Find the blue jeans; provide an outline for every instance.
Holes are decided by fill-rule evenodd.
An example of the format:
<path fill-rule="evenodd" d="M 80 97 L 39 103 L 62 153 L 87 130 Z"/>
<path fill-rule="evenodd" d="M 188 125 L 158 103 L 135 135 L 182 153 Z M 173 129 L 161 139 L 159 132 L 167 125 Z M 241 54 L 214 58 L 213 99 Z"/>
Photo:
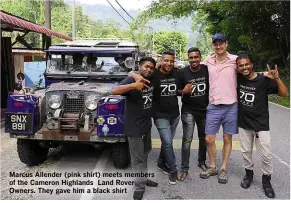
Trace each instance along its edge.
<path fill-rule="evenodd" d="M 161 143 L 162 141 L 160 154 L 158 160 L 158 165 L 164 165 L 168 167 L 170 173 L 173 173 L 177 171 L 175 153 L 174 154 L 173 144 L 173 140 L 179 120 L 179 116 L 171 119 L 160 118 L 154 119 L 154 122 L 160 135 Z"/>

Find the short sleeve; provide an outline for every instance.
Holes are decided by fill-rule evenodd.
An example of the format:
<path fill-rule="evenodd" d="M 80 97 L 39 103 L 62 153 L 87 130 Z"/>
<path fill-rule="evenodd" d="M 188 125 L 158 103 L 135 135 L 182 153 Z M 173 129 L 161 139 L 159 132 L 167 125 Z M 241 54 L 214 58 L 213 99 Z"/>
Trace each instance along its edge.
<path fill-rule="evenodd" d="M 131 77 L 127 77 L 118 84 L 120 85 L 125 85 L 130 84 L 135 82 L 133 78 Z"/>
<path fill-rule="evenodd" d="M 125 85 L 130 84 L 135 82 L 135 81 L 132 77 L 128 77 L 126 78 L 119 83 L 119 85 Z M 125 93 L 121 95 L 123 96 L 127 96 L 133 93 L 135 91 L 133 90 L 129 91 Z"/>

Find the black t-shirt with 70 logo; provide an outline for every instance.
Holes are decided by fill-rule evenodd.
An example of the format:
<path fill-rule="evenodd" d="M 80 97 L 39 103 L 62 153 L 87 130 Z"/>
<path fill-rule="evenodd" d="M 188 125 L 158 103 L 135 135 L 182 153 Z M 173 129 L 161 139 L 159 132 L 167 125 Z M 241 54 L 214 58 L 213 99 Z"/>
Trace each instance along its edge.
<path fill-rule="evenodd" d="M 200 64 L 200 68 L 198 72 L 194 72 L 190 70 L 190 66 L 185 67 L 184 69 L 179 72 L 179 90 L 183 90 L 184 87 L 188 84 L 193 84 L 191 94 L 187 94 L 182 97 L 182 112 L 188 112 L 194 114 L 206 115 L 206 109 L 209 102 L 209 75 L 207 66 Z"/>
<path fill-rule="evenodd" d="M 174 68 L 169 74 L 165 74 L 160 71 L 155 69 L 152 78 L 154 86 L 153 101 L 154 118 L 164 118 L 168 119 L 179 116 L 179 108 L 177 95 L 178 85 L 178 74 L 176 70 Z"/>
<path fill-rule="evenodd" d="M 276 82 L 266 77 L 262 74 L 257 74 L 257 77 L 252 80 L 247 79 L 240 74 L 238 74 L 238 81 L 237 85 L 238 97 L 238 126 L 245 129 L 257 131 L 269 131 L 269 121 L 268 98 L 268 94 L 278 94 L 278 87 Z"/>
<path fill-rule="evenodd" d="M 132 90 L 122 95 L 126 96 L 125 119 L 125 134 L 130 137 L 140 137 L 145 134 L 150 130 L 152 125 L 151 121 L 152 111 L 153 93 L 153 89 L 152 82 L 149 86 L 149 88 L 145 88 L 141 91 L 136 90 Z M 128 77 L 121 81 L 120 85 L 124 85 L 134 83 L 135 81 L 132 77 Z"/>

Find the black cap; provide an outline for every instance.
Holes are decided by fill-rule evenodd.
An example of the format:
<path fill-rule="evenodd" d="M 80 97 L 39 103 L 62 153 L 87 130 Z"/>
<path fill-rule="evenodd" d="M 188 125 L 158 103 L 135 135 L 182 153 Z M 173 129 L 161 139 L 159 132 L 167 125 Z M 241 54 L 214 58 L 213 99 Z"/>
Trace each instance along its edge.
<path fill-rule="evenodd" d="M 227 38 L 221 33 L 217 33 L 213 35 L 212 38 L 212 42 L 213 44 L 216 40 L 223 41 L 223 42 L 227 41 Z"/>

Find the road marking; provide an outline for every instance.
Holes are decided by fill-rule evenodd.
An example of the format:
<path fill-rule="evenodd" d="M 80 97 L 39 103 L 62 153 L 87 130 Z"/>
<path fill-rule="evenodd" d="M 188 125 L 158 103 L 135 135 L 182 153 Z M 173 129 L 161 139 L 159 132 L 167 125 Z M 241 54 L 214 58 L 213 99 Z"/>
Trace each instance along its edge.
<path fill-rule="evenodd" d="M 161 143 L 160 139 L 152 139 L 152 148 L 155 149 L 160 149 L 161 145 Z M 174 149 L 181 149 L 182 141 L 181 139 L 174 139 L 173 141 L 173 145 Z M 240 151 L 240 142 L 238 141 L 232 141 L 232 150 L 235 151 L 237 150 Z M 279 157 L 273 153 L 272 154 L 275 158 L 279 160 L 280 164 L 281 163 L 289 168 L 290 168 L 290 165 Z M 193 140 L 191 144 L 191 149 L 198 149 L 199 145 L 199 140 Z M 216 144 L 217 150 L 222 150 L 223 146 L 223 141 L 221 140 L 215 140 Z M 253 147 L 253 151 L 256 151 L 256 147 Z"/>
<path fill-rule="evenodd" d="M 290 165 L 279 157 L 273 153 L 271 154 L 276 158 L 283 164 L 289 168 L 290 168 Z"/>
<path fill-rule="evenodd" d="M 95 173 L 99 173 L 102 174 L 109 160 L 108 158 L 110 151 L 110 149 L 104 149 L 102 153 L 97 162 L 93 171 L 91 172 Z M 92 190 L 92 188 L 96 188 L 98 185 L 96 181 L 92 181 L 94 182 L 93 185 L 87 185 L 85 188 L 85 193 L 82 193 L 80 200 L 92 200 L 94 196 L 95 192 L 94 194 L 91 190 L 91 193 L 86 193 L 88 188 L 89 189 Z M 97 179 L 96 177 L 95 179 Z"/>
<path fill-rule="evenodd" d="M 174 149 L 181 149 L 182 143 L 182 139 L 174 139 L 173 141 L 173 145 Z M 161 147 L 161 143 L 160 139 L 152 139 L 152 148 L 155 149 L 159 148 Z M 232 141 L 232 150 L 239 150 L 240 152 L 240 142 L 238 141 Z M 223 141 L 221 140 L 217 140 L 215 141 L 217 149 L 218 150 L 222 150 L 223 146 Z M 191 149 L 198 149 L 199 145 L 199 140 L 193 140 L 191 145 Z M 255 146 L 253 149 L 254 150 L 256 150 Z"/>

